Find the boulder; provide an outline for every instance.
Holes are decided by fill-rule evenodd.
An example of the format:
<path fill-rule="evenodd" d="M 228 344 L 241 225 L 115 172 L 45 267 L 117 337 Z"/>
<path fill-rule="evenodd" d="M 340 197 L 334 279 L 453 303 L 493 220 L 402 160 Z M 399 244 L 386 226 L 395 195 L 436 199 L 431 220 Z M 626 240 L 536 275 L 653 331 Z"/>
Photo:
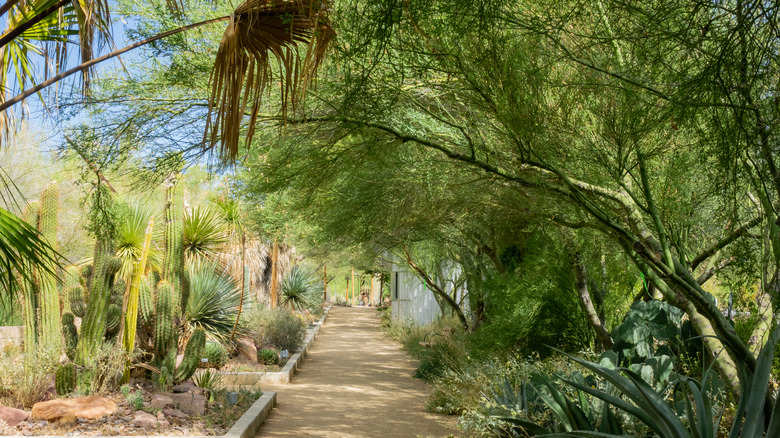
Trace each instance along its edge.
<path fill-rule="evenodd" d="M 174 401 L 169 395 L 161 394 L 153 394 L 149 403 L 150 407 L 158 408 L 160 409 L 170 407 L 174 405 Z"/>
<path fill-rule="evenodd" d="M 172 424 L 179 425 L 183 424 L 189 421 L 190 417 L 179 409 L 162 409 L 162 413 L 164 414 L 166 419 L 170 421 Z"/>
<path fill-rule="evenodd" d="M 36 403 L 33 407 L 31 414 L 32 420 L 40 420 L 53 421 L 71 415 L 78 418 L 91 419 L 96 419 L 104 416 L 113 414 L 117 409 L 115 402 L 108 398 L 97 396 L 88 396 L 63 399 L 58 399 Z"/>
<path fill-rule="evenodd" d="M 257 362 L 257 348 L 254 343 L 253 339 L 246 337 L 236 339 L 237 349 L 240 355 L 246 359 L 253 362 Z"/>
<path fill-rule="evenodd" d="M 19 423 L 28 419 L 29 417 L 29 413 L 25 411 L 8 407 L 0 406 L 0 420 L 1 420 L 11 427 L 15 427 Z"/>
<path fill-rule="evenodd" d="M 202 416 L 205 410 L 206 398 L 204 395 L 197 393 L 193 393 L 181 393 L 173 394 L 173 398 L 179 409 L 184 413 L 191 416 Z"/>
<path fill-rule="evenodd" d="M 165 421 L 165 417 L 156 416 L 146 412 L 142 411 L 135 411 L 134 413 L 132 422 L 130 424 L 135 427 L 144 428 L 152 428 L 165 427 L 169 426 L 169 422 Z"/>
<path fill-rule="evenodd" d="M 190 380 L 189 380 L 173 387 L 173 393 L 184 393 L 191 392 L 192 389 L 196 387 L 192 381 Z"/>

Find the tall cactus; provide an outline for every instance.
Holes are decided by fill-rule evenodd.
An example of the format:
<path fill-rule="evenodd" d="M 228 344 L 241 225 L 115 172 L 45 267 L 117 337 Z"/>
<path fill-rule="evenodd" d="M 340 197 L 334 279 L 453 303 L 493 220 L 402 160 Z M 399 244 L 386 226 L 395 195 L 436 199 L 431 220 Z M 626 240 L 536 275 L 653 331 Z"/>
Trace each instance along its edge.
<path fill-rule="evenodd" d="M 38 308 L 38 300 L 37 287 L 33 284 L 26 281 L 22 283 L 22 289 L 24 301 L 24 316 L 25 336 L 24 343 L 26 351 L 32 351 L 37 346 L 38 334 L 37 312 Z M 37 228 L 40 205 L 39 201 L 31 201 L 26 207 L 24 215 L 25 221 L 33 227 Z M 36 281 L 35 276 L 33 272 L 33 281 Z"/>
<path fill-rule="evenodd" d="M 106 318 L 114 276 L 121 267 L 121 260 L 114 256 L 115 250 L 116 228 L 110 215 L 114 210 L 112 198 L 105 188 L 98 186 L 94 196 L 95 205 L 93 209 L 94 214 L 91 226 L 96 238 L 91 276 L 86 280 L 89 286 L 86 312 L 82 322 L 76 356 L 76 363 L 83 366 L 90 365 L 91 360 L 97 352 L 102 344 L 106 327 Z"/>
<path fill-rule="evenodd" d="M 54 273 L 38 272 L 39 279 L 40 317 L 39 336 L 40 344 L 48 350 L 59 352 L 62 346 L 60 295 L 57 286 L 57 278 Z M 56 249 L 57 239 L 57 219 L 59 207 L 59 199 L 60 193 L 58 184 L 52 180 L 45 188 L 41 196 L 41 206 L 39 222 L 39 230 L 49 243 L 53 249 Z"/>
<path fill-rule="evenodd" d="M 128 295 L 125 301 L 125 313 L 123 339 L 123 347 L 129 354 L 134 349 L 137 324 L 139 301 L 143 279 L 145 279 L 144 274 L 150 249 L 154 223 L 154 217 L 150 217 L 145 233 L 144 242 L 139 260 L 134 263 L 131 283 Z M 129 381 L 129 361 L 126 365 L 123 379 L 125 382 Z M 145 287 L 149 287 L 147 280 Z"/>
<path fill-rule="evenodd" d="M 80 276 L 81 272 L 80 268 L 74 265 L 71 265 L 67 267 L 66 266 L 64 275 L 62 279 L 62 286 L 60 299 L 62 304 L 63 312 L 71 311 L 71 301 L 69 291 L 73 288 L 81 286 L 81 280 Z"/>
<path fill-rule="evenodd" d="M 143 276 L 140 281 L 138 293 L 139 316 L 141 317 L 142 321 L 145 325 L 152 325 L 154 314 L 154 305 L 155 301 L 154 296 L 154 289 L 152 286 L 151 281 L 148 276 Z"/>
<path fill-rule="evenodd" d="M 155 295 L 155 312 L 154 335 L 155 361 L 158 367 L 167 366 L 170 372 L 173 372 L 173 364 L 170 363 L 170 356 L 174 358 L 174 365 L 177 350 L 178 340 L 178 331 L 174 319 L 176 311 L 174 302 L 172 297 L 175 293 L 171 284 L 164 280 L 157 285 L 157 289 Z"/>
<path fill-rule="evenodd" d="M 163 275 L 163 279 L 167 280 L 173 289 L 171 298 L 177 318 L 183 309 L 187 298 L 183 289 L 184 263 L 183 240 L 184 206 L 183 187 L 180 174 L 173 174 L 168 181 L 168 186 L 166 195 L 165 216 L 165 261 Z"/>

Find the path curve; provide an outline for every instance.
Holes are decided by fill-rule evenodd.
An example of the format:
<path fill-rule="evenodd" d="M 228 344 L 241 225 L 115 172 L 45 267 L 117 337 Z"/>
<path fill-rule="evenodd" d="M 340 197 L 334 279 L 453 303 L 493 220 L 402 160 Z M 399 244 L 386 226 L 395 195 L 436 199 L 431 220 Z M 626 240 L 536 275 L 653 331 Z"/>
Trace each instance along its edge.
<path fill-rule="evenodd" d="M 417 364 L 395 343 L 380 332 L 378 312 L 373 308 L 333 306 L 316 340 L 311 346 L 305 360 L 290 385 L 265 385 L 260 389 L 277 392 L 277 404 L 261 428 L 258 437 L 337 437 L 341 438 L 362 437 L 448 437 L 455 433 L 452 417 L 426 413 L 424 407 L 430 391 L 429 385 L 412 377 Z"/>

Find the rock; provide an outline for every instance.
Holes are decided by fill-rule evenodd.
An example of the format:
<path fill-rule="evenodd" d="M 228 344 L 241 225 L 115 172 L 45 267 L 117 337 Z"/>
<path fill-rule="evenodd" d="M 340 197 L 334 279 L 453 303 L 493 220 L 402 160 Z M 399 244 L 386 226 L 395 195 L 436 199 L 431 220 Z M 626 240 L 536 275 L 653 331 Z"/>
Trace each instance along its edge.
<path fill-rule="evenodd" d="M 160 425 L 158 419 L 155 415 L 142 411 L 136 411 L 133 416 L 133 420 L 130 424 L 133 426 L 141 428 L 156 428 Z"/>
<path fill-rule="evenodd" d="M 170 407 L 174 405 L 174 400 L 170 396 L 163 394 L 153 394 L 149 403 L 151 407 L 162 409 L 163 408 Z"/>
<path fill-rule="evenodd" d="M 179 393 L 173 394 L 173 398 L 179 409 L 184 413 L 191 416 L 200 416 L 205 412 L 206 398 L 204 395 L 196 393 Z"/>
<path fill-rule="evenodd" d="M 31 414 L 31 418 L 35 420 L 41 420 L 52 421 L 70 415 L 80 418 L 94 419 L 113 414 L 117 409 L 116 403 L 110 399 L 98 396 L 87 396 L 64 399 L 58 399 L 36 403 L 33 407 Z"/>
<path fill-rule="evenodd" d="M 191 389 L 196 387 L 192 381 L 190 380 L 187 381 L 173 387 L 173 392 L 176 393 L 185 393 L 190 392 Z"/>
<path fill-rule="evenodd" d="M 29 413 L 25 411 L 8 407 L 0 406 L 0 420 L 4 421 L 7 425 L 11 427 L 15 427 L 19 423 L 28 419 L 29 417 Z"/>
<path fill-rule="evenodd" d="M 254 343 L 253 339 L 246 337 L 236 339 L 236 343 L 239 354 L 245 358 L 253 362 L 257 362 L 257 348 Z"/>
<path fill-rule="evenodd" d="M 179 409 L 163 409 L 161 412 L 166 416 L 164 417 L 173 424 L 177 425 L 185 423 L 189 421 L 190 417 Z"/>

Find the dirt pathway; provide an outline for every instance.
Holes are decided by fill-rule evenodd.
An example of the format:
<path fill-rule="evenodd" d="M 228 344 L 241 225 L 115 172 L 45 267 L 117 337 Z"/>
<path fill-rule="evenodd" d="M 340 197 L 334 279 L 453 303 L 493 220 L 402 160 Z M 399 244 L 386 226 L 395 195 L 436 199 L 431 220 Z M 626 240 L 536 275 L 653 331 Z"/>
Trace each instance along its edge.
<path fill-rule="evenodd" d="M 351 308 L 334 306 L 291 385 L 262 386 L 262 390 L 277 391 L 277 404 L 259 432 L 259 437 L 446 437 L 455 433 L 452 417 L 425 413 L 424 406 L 431 387 L 412 376 L 417 364 L 400 347 L 379 332 L 379 320 L 376 310 L 371 308 Z"/>

